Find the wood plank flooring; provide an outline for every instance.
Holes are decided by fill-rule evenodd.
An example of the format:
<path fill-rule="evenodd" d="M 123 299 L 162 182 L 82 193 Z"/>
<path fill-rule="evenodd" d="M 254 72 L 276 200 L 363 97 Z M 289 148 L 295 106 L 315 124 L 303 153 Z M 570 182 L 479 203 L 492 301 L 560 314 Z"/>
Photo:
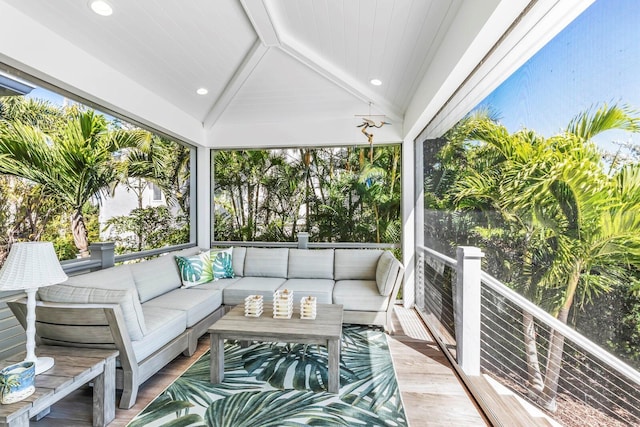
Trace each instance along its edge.
<path fill-rule="evenodd" d="M 488 425 L 475 403 L 461 383 L 446 357 L 439 348 L 414 310 L 396 306 L 393 319 L 396 330 L 394 335 L 389 336 L 389 344 L 406 413 L 410 426 L 453 426 L 460 427 Z"/>
<path fill-rule="evenodd" d="M 395 334 L 389 337 L 389 344 L 407 417 L 411 427 L 426 426 L 484 426 L 488 425 L 473 401 L 469 396 L 446 359 L 429 334 L 414 310 L 396 306 L 394 318 Z M 113 427 L 123 427 L 189 366 L 208 350 L 209 344 L 208 336 L 203 336 L 200 340 L 196 353 L 190 359 L 181 355 L 141 386 L 136 405 L 128 411 L 116 409 L 116 419 L 108 426 Z M 50 414 L 38 422 L 31 423 L 36 427 L 80 427 L 91 426 L 91 391 L 85 388 L 69 396 L 59 403 L 53 406 Z"/>

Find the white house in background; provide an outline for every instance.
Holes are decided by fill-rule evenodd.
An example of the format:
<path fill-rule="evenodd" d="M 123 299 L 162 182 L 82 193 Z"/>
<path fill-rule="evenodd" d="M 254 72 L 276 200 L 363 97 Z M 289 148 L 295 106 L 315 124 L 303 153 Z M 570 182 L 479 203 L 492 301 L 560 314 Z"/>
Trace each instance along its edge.
<path fill-rule="evenodd" d="M 142 181 L 140 184 L 136 183 L 137 180 L 130 179 L 131 186 L 129 187 L 119 184 L 115 189 L 111 197 L 106 197 L 102 199 L 99 211 L 100 239 L 104 241 L 109 238 L 109 229 L 105 229 L 108 220 L 114 217 L 127 215 L 134 209 L 138 207 L 146 208 L 148 207 L 165 206 L 167 205 L 165 197 L 160 188 L 151 182 Z"/>

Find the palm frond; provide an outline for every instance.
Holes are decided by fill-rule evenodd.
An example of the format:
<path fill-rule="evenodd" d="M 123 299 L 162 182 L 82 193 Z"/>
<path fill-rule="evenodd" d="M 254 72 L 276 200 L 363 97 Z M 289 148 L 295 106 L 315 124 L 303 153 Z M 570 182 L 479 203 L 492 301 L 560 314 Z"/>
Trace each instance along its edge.
<path fill-rule="evenodd" d="M 571 120 L 567 128 L 567 133 L 575 135 L 584 140 L 590 140 L 595 136 L 603 132 L 616 129 L 632 132 L 638 132 L 640 128 L 636 112 L 625 106 L 620 107 L 616 105 L 609 106 L 605 104 L 598 108 L 593 107 L 577 116 Z"/>

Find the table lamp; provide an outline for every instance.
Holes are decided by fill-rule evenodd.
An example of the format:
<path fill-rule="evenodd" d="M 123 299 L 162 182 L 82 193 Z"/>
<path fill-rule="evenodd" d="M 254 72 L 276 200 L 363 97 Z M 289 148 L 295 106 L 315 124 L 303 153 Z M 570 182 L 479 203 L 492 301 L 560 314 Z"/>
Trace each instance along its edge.
<path fill-rule="evenodd" d="M 36 375 L 49 369 L 55 364 L 52 357 L 35 357 L 35 313 L 36 301 L 35 294 L 38 288 L 55 284 L 65 281 L 68 277 L 64 272 L 55 253 L 54 248 L 51 242 L 17 242 L 12 245 L 8 256 L 0 272 L 0 291 L 23 290 L 27 293 L 26 340 L 26 347 L 27 353 L 25 361 L 34 362 Z"/>

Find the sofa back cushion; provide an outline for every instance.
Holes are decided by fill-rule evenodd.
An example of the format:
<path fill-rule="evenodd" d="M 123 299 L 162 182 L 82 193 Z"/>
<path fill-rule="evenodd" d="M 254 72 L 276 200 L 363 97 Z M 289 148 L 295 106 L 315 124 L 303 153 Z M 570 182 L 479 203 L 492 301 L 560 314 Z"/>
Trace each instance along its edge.
<path fill-rule="evenodd" d="M 303 249 L 290 249 L 288 261 L 288 279 L 333 279 L 334 257 L 334 249 L 311 250 Z"/>
<path fill-rule="evenodd" d="M 246 251 L 244 266 L 244 277 L 272 277 L 287 278 L 288 259 L 289 249 L 285 248 L 255 248 L 249 247 Z"/>
<path fill-rule="evenodd" d="M 384 251 L 379 260 L 376 269 L 376 283 L 381 296 L 389 296 L 391 293 L 396 282 L 396 280 L 401 271 L 402 267 L 401 263 L 396 259 L 390 251 Z"/>
<path fill-rule="evenodd" d="M 119 304 L 122 312 L 126 328 L 132 340 L 142 340 L 147 331 L 141 305 L 137 293 L 134 289 L 109 289 L 84 286 L 74 286 L 63 284 L 39 288 L 38 295 L 41 300 L 50 302 L 63 303 L 100 304 Z"/>
<path fill-rule="evenodd" d="M 120 265 L 114 267 L 69 277 L 63 284 L 73 286 L 91 287 L 107 289 L 131 289 L 136 290 L 135 282 L 129 265 Z"/>
<path fill-rule="evenodd" d="M 336 281 L 341 280 L 375 280 L 376 276 L 376 270 L 378 261 L 383 252 L 382 250 L 368 249 L 335 249 L 335 259 L 334 278 Z"/>
<path fill-rule="evenodd" d="M 201 252 L 201 248 L 195 247 L 165 254 L 157 258 L 130 265 L 130 266 L 140 300 L 143 303 L 151 299 L 164 294 L 174 289 L 180 288 L 182 284 L 174 255 L 187 257 Z"/>
<path fill-rule="evenodd" d="M 244 265 L 246 253 L 246 247 L 233 247 L 232 254 L 232 261 L 235 277 L 243 277 L 244 273 Z"/>

